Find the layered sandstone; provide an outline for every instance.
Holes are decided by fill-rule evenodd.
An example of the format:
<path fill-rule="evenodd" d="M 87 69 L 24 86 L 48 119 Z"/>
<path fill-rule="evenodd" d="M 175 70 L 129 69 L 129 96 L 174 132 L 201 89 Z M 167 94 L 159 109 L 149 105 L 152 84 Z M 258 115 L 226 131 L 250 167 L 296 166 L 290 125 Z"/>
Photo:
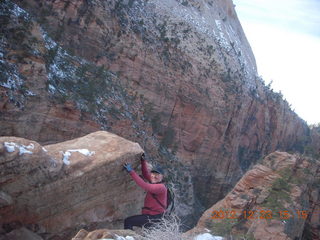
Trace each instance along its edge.
<path fill-rule="evenodd" d="M 140 164 L 138 160 L 143 152 L 139 145 L 107 132 L 99 131 L 80 138 L 56 144 L 43 146 L 33 141 L 21 138 L 11 137 L 0 137 L 0 161 L 1 167 L 0 184 L 1 188 L 0 195 L 0 225 L 1 234 L 13 235 L 12 231 L 25 227 L 47 239 L 55 235 L 55 239 L 70 239 L 82 227 L 93 230 L 100 226 L 121 228 L 125 217 L 139 213 L 143 202 L 143 192 L 131 180 L 129 175 L 121 167 L 126 162 L 132 162 L 134 167 Z"/>
<path fill-rule="evenodd" d="M 107 0 L 37 1 L 33 0 L 19 1 L 4 0 L 0 2 L 2 20 L 0 50 L 1 77 L 0 82 L 0 134 L 27 138 L 46 144 L 72 139 L 100 129 L 104 129 L 141 144 L 152 159 L 163 162 L 174 181 L 178 182 L 180 194 L 179 214 L 194 216 L 223 197 L 249 167 L 262 156 L 277 149 L 301 151 L 309 136 L 308 127 L 291 109 L 281 96 L 265 86 L 257 76 L 254 57 L 237 17 L 232 0 L 220 1 L 203 0 L 199 1 L 153 0 L 145 1 Z"/>
<path fill-rule="evenodd" d="M 318 186 L 320 165 L 318 161 L 297 155 L 293 155 L 283 152 L 276 152 L 267 156 L 261 163 L 256 165 L 246 173 L 226 197 L 211 207 L 203 214 L 195 228 L 189 232 L 204 231 L 205 228 L 212 230 L 214 234 L 230 235 L 237 236 L 253 237 L 258 240 L 263 240 L 268 239 L 272 240 L 309 239 L 319 239 L 319 232 L 315 229 L 319 227 L 319 212 L 316 202 L 319 202 L 319 197 Z M 305 227 L 311 224 L 313 228 Z"/>

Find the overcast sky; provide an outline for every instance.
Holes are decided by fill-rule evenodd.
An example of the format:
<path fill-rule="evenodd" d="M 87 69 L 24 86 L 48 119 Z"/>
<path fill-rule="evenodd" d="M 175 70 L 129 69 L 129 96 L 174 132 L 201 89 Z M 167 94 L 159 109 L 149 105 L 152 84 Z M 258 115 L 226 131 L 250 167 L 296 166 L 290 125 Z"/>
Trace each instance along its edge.
<path fill-rule="evenodd" d="M 309 124 L 320 123 L 320 0 L 233 0 L 237 14 L 256 58 L 259 76 L 260 74 L 267 84 L 272 80 L 272 88 L 277 92 L 281 91 L 287 101 L 291 104 L 294 111 Z"/>

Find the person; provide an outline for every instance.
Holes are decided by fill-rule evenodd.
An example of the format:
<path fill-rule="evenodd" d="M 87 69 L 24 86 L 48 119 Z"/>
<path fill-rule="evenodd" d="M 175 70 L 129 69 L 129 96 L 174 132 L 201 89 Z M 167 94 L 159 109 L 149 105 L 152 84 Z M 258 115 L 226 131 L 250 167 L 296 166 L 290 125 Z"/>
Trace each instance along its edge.
<path fill-rule="evenodd" d="M 163 170 L 159 167 L 154 168 L 150 171 L 148 170 L 147 163 L 143 154 L 141 158 L 141 163 L 142 175 L 148 182 L 145 181 L 134 171 L 129 163 L 124 164 L 125 169 L 136 183 L 139 186 L 147 192 L 144 201 L 144 206 L 142 209 L 142 214 L 138 215 L 130 216 L 124 220 L 124 229 L 129 229 L 133 230 L 133 226 L 149 228 L 153 226 L 157 222 L 159 222 L 163 215 L 166 209 L 167 201 L 167 189 L 163 181 Z"/>

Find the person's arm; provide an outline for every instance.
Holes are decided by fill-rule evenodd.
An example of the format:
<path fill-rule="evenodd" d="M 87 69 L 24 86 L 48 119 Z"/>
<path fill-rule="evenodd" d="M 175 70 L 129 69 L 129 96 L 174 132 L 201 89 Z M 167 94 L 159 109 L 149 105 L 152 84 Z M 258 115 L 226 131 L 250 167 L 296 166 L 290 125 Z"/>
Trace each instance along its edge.
<path fill-rule="evenodd" d="M 129 172 L 131 173 L 130 174 L 133 179 L 137 184 L 138 185 L 142 188 L 147 191 L 155 194 L 159 194 L 167 190 L 166 189 L 164 185 L 165 184 L 153 184 L 147 183 L 133 170 Z"/>
<path fill-rule="evenodd" d="M 141 166 L 142 174 L 145 179 L 150 182 L 151 180 L 151 175 L 148 169 L 147 162 L 144 157 L 144 155 L 142 155 L 141 158 Z"/>

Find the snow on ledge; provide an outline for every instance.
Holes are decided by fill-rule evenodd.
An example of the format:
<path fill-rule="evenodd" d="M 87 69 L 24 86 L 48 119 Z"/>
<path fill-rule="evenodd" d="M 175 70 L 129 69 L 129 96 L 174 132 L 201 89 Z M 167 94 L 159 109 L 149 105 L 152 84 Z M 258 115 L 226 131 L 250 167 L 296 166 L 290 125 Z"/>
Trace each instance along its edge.
<path fill-rule="evenodd" d="M 218 236 L 214 236 L 209 233 L 205 233 L 203 234 L 198 235 L 193 239 L 196 240 L 222 240 L 225 238 Z"/>
<path fill-rule="evenodd" d="M 116 240 L 135 240 L 132 236 L 128 236 L 124 237 L 116 235 Z"/>
<path fill-rule="evenodd" d="M 67 150 L 64 154 L 62 151 L 63 157 L 63 161 L 66 165 L 70 165 L 70 163 L 69 159 L 73 151 L 74 152 L 78 152 L 86 156 L 91 156 L 95 154 L 95 152 L 93 151 L 91 152 L 87 149 L 74 149 L 70 150 Z"/>
<path fill-rule="evenodd" d="M 16 147 L 18 151 L 19 149 L 19 155 L 28 154 L 33 154 L 33 152 L 28 150 L 33 149 L 34 149 L 34 144 L 30 143 L 28 146 L 22 145 L 17 144 L 13 142 L 4 142 L 4 146 L 6 147 L 7 152 L 9 152 L 11 153 L 16 151 Z"/>

